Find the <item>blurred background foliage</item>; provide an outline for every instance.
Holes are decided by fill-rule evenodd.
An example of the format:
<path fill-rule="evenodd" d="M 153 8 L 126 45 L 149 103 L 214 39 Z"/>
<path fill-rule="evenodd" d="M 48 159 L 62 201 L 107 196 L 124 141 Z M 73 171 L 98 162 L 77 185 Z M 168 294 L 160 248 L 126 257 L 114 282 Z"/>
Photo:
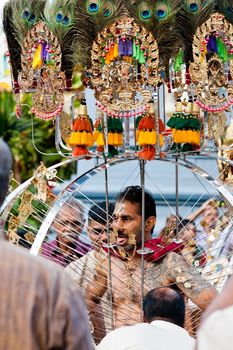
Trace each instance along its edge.
<path fill-rule="evenodd" d="M 14 161 L 13 169 L 14 177 L 17 182 L 21 183 L 31 177 L 42 161 L 46 167 L 48 167 L 64 160 L 57 152 L 55 146 L 55 127 L 53 121 L 45 121 L 34 117 L 33 122 L 34 143 L 37 149 L 44 153 L 44 155 L 36 150 L 33 144 L 32 133 L 32 122 L 30 110 L 31 108 L 31 94 L 24 95 L 21 101 L 23 105 L 22 108 L 22 115 L 20 119 L 17 118 L 15 112 L 16 105 L 15 98 L 12 92 L 6 90 L 0 92 L 0 136 L 7 142 L 11 149 Z M 70 178 L 72 174 L 76 172 L 75 164 L 69 164 L 58 169 L 58 176 L 64 180 Z"/>

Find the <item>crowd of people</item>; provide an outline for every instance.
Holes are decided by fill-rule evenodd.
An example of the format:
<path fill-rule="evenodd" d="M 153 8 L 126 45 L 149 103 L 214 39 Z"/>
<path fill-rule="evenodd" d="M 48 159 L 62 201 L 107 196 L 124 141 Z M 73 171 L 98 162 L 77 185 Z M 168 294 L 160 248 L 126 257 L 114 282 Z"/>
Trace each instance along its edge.
<path fill-rule="evenodd" d="M 197 264 L 204 265 L 212 258 L 218 247 L 213 245 L 214 241 L 211 237 L 215 235 L 217 223 L 216 208 L 211 201 L 207 203 L 196 213 L 186 219 L 171 217 L 159 237 L 153 238 L 153 231 L 157 221 L 155 201 L 149 191 L 143 192 L 141 186 L 129 186 L 118 194 L 115 204 L 109 204 L 106 208 L 106 202 L 95 204 L 89 209 L 87 227 L 88 242 L 79 238 L 84 226 L 83 209 L 81 203 L 74 201 L 66 202 L 57 216 L 53 226 L 56 236 L 53 241 L 44 243 L 42 250 L 43 257 L 32 257 L 21 248 L 17 248 L 2 240 L 0 244 L 1 266 L 0 346 L 5 349 L 92 349 L 96 347 L 100 350 L 110 349 L 196 349 L 200 350 L 217 349 L 229 349 L 231 335 L 230 322 L 233 314 L 232 279 L 219 295 L 213 285 L 204 279 L 197 268 Z M 6 194 L 11 163 L 10 151 L 4 142 L 0 140 L 0 207 Z M 195 218 L 202 213 L 202 232 L 196 231 Z M 194 328 L 198 328 L 197 341 L 192 337 Z M 204 311 L 200 325 L 197 316 Z M 212 329 L 217 329 L 212 340 Z M 193 306 L 198 312 L 190 313 Z M 222 338 L 222 334 L 226 334 L 226 342 Z M 218 332 L 218 323 L 222 333 Z"/>

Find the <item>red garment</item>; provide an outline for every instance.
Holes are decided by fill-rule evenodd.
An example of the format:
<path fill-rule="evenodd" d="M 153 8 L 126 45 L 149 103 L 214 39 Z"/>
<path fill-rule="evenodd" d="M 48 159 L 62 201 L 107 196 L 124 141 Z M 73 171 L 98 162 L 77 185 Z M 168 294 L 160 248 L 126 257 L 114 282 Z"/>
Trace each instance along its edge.
<path fill-rule="evenodd" d="M 153 253 L 151 253 L 144 255 L 144 259 L 151 262 L 156 262 L 164 257 L 167 253 L 172 252 L 180 253 L 184 247 L 184 245 L 180 243 L 173 242 L 169 243 L 164 243 L 161 238 L 155 238 L 145 242 L 144 247 L 153 250 Z M 117 257 L 119 257 L 120 256 L 115 253 L 111 248 L 111 254 Z M 104 247 L 104 249 L 107 253 L 108 249 Z M 140 249 L 140 247 L 137 248 Z"/>
<path fill-rule="evenodd" d="M 159 238 L 155 238 L 145 242 L 144 247 L 149 248 L 154 251 L 154 253 L 150 253 L 144 256 L 147 261 L 153 262 L 156 262 L 164 257 L 167 253 L 172 252 L 180 253 L 184 246 L 183 244 L 174 242 L 168 243 L 164 243 L 161 237 Z"/>

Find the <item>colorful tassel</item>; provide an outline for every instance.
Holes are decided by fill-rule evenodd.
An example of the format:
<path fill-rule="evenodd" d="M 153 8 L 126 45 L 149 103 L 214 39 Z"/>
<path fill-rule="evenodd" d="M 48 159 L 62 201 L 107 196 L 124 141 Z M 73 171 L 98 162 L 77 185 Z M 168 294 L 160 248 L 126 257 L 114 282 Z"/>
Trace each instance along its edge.
<path fill-rule="evenodd" d="M 201 123 L 198 117 L 190 113 L 188 114 L 181 112 L 174 114 L 170 119 L 167 124 L 172 130 L 173 139 L 175 144 L 182 145 L 181 148 L 184 151 L 191 148 L 193 150 L 200 146 L 200 135 Z M 172 148 L 175 149 L 174 145 Z"/>
<path fill-rule="evenodd" d="M 33 60 L 32 65 L 33 69 L 37 69 L 41 67 L 43 63 L 42 56 L 42 46 L 43 45 L 39 44 L 36 49 L 36 51 L 35 51 Z"/>
<path fill-rule="evenodd" d="M 73 149 L 73 153 L 72 151 L 73 156 L 77 156 L 81 155 L 88 154 L 88 148 L 93 146 L 94 142 L 93 129 L 92 121 L 86 113 L 87 113 L 86 106 L 82 104 L 81 103 L 80 109 L 82 114 L 77 117 L 73 124 L 73 132 L 72 132 L 68 141 L 68 143 Z"/>

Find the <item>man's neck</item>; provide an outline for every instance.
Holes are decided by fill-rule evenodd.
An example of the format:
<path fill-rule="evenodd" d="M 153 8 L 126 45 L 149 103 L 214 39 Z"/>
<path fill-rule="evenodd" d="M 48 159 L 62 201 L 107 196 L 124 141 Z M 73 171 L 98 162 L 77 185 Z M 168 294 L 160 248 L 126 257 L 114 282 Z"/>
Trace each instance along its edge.
<path fill-rule="evenodd" d="M 146 322 L 149 323 L 150 323 L 154 321 L 164 321 L 170 323 L 171 323 L 182 328 L 184 328 L 178 325 L 172 320 L 168 318 L 164 317 L 156 317 L 151 320 Z"/>

